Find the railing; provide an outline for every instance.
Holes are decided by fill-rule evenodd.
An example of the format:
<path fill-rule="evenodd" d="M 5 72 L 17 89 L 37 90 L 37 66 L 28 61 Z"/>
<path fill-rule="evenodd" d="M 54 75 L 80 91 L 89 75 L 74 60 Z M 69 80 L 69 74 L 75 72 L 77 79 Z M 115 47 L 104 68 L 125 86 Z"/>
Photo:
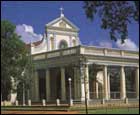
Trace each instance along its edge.
<path fill-rule="evenodd" d="M 111 92 L 110 94 L 110 98 L 113 99 L 120 99 L 120 92 Z M 129 98 L 136 98 L 136 92 L 131 92 L 127 91 L 126 93 L 126 97 Z"/>
<path fill-rule="evenodd" d="M 132 51 L 122 50 L 114 48 L 110 48 L 109 50 L 109 48 L 105 48 L 92 46 L 81 46 L 80 53 L 82 54 L 97 55 L 112 56 L 118 57 L 122 57 L 127 58 L 125 57 L 130 58 L 139 58 L 139 52 L 137 51 Z"/>
<path fill-rule="evenodd" d="M 93 99 L 102 99 L 104 97 L 104 93 L 102 92 L 98 92 L 98 94 L 95 92 L 90 92 L 90 98 Z M 120 92 L 112 92 L 108 94 L 109 98 L 114 99 L 120 99 Z"/>
<path fill-rule="evenodd" d="M 127 99 L 128 98 L 136 98 L 136 92 L 126 92 Z"/>
<path fill-rule="evenodd" d="M 90 99 L 102 99 L 104 95 L 102 92 L 98 92 L 98 94 L 95 92 L 90 92 Z M 120 99 L 121 97 L 120 96 L 120 92 L 111 92 L 108 94 L 110 100 L 111 99 Z M 126 92 L 126 97 L 129 98 L 136 98 L 136 92 Z"/>
<path fill-rule="evenodd" d="M 120 92 L 111 92 L 110 94 L 110 98 L 113 99 L 120 99 Z"/>
<path fill-rule="evenodd" d="M 51 51 L 38 54 L 33 55 L 33 59 L 36 60 L 45 59 L 48 58 L 46 59 L 53 58 L 54 58 L 62 56 L 71 55 L 75 54 L 75 56 L 78 52 L 79 47 L 72 47 L 70 48 L 62 49 Z"/>
<path fill-rule="evenodd" d="M 103 97 L 103 92 L 98 92 L 98 94 L 95 92 L 90 92 L 90 99 L 102 99 Z"/>

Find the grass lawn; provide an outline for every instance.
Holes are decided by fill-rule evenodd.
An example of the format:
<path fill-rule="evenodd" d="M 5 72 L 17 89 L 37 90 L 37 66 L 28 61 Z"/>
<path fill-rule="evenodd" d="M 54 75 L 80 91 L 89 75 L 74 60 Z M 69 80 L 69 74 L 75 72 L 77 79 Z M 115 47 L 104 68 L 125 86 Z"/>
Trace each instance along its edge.
<path fill-rule="evenodd" d="M 92 110 L 88 110 L 88 114 L 139 114 L 139 108 L 131 108 L 127 109 L 129 108 L 126 108 L 122 109 L 102 109 Z M 80 112 L 81 114 L 85 114 L 85 111 L 81 110 Z"/>

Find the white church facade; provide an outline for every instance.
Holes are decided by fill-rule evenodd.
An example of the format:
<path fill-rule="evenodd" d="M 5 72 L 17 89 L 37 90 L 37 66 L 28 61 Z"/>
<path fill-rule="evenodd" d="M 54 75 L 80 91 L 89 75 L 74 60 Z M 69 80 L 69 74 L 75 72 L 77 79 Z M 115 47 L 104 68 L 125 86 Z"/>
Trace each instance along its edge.
<path fill-rule="evenodd" d="M 79 28 L 75 26 L 72 22 L 67 19 L 61 11 L 61 16 L 45 25 L 45 32 L 43 37 L 41 41 L 36 42 L 31 44 L 31 50 L 32 58 L 35 68 L 32 78 L 31 96 L 31 100 L 35 102 L 39 102 L 43 99 L 47 99 L 47 102 L 55 101 L 56 99 L 60 99 L 60 101 L 67 101 L 69 98 L 69 83 L 68 79 L 71 78 L 72 98 L 74 100 L 85 101 L 85 89 L 87 93 L 87 100 L 98 99 L 103 99 L 107 100 L 114 99 L 125 99 L 130 97 L 134 98 L 139 99 L 139 52 L 135 51 L 129 51 L 116 49 L 102 48 L 97 47 L 93 46 L 87 46 L 81 45 L 80 39 L 78 35 L 79 31 Z M 127 81 L 126 79 L 127 73 L 126 69 L 132 72 L 130 79 L 133 79 L 133 83 L 131 83 L 131 97 L 129 93 L 129 88 L 127 91 Z M 118 80 L 120 82 L 114 82 Z M 115 86 L 111 86 L 112 83 Z"/>

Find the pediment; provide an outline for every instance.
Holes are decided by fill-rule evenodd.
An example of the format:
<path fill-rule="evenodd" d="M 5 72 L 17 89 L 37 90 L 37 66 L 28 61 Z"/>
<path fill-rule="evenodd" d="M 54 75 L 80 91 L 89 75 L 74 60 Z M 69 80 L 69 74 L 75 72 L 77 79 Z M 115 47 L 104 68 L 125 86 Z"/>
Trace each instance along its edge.
<path fill-rule="evenodd" d="M 48 29 L 49 28 L 57 28 L 68 29 L 72 30 L 79 31 L 79 28 L 74 25 L 74 24 L 64 17 L 59 17 L 61 18 L 58 18 L 52 21 L 46 25 Z"/>

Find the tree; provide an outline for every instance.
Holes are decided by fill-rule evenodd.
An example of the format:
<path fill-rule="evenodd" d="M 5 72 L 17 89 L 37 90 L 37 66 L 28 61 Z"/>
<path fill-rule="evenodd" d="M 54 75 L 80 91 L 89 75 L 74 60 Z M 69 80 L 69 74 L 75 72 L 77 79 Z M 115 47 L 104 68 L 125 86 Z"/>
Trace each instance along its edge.
<path fill-rule="evenodd" d="M 139 1 L 85 1 L 84 3 L 84 7 L 86 15 L 90 20 L 93 20 L 97 12 L 102 21 L 101 28 L 106 30 L 107 28 L 110 32 L 110 38 L 115 41 L 117 41 L 117 39 L 121 39 L 123 44 L 124 42 L 124 40 L 127 39 L 128 33 L 128 24 L 132 22 L 133 21 L 137 21 L 139 24 Z"/>
<path fill-rule="evenodd" d="M 29 74 L 32 67 L 31 63 L 30 65 L 29 50 L 25 47 L 25 43 L 24 42 L 20 40 L 20 36 L 19 36 L 15 33 L 15 29 L 16 27 L 8 21 L 4 21 L 6 20 L 2 21 L 1 22 L 1 77 L 1 90 L 3 95 L 3 99 L 6 100 L 9 98 L 7 96 L 11 93 L 17 93 L 17 85 L 22 82 L 26 83 L 26 86 L 30 84 L 32 82 L 28 83 L 31 79 L 30 75 Z M 25 72 L 24 76 L 22 76 L 23 71 L 25 71 Z"/>

